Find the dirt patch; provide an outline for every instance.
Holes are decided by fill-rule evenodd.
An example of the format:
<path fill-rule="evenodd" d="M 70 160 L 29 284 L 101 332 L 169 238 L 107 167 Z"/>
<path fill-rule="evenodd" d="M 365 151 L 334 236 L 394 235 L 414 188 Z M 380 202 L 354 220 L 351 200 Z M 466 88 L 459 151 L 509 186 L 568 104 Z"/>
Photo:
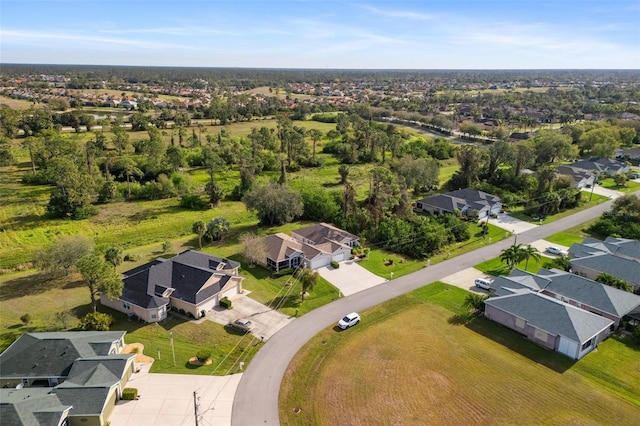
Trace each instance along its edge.
<path fill-rule="evenodd" d="M 152 363 L 156 360 L 149 356 L 144 355 L 144 345 L 140 343 L 133 343 L 125 345 L 122 351 L 123 354 L 136 353 L 135 363 Z"/>
<path fill-rule="evenodd" d="M 210 365 L 212 364 L 212 360 L 211 359 L 207 359 L 205 362 L 201 362 L 197 357 L 193 357 L 189 359 L 189 363 L 193 365 L 200 365 L 198 366 L 206 365 Z"/>

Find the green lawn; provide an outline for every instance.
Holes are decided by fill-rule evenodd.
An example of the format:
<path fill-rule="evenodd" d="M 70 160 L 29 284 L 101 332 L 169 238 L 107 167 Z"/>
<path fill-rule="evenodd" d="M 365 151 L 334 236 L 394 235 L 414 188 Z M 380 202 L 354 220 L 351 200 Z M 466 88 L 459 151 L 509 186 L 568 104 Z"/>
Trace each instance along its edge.
<path fill-rule="evenodd" d="M 605 178 L 600 181 L 599 185 L 605 188 L 620 192 L 627 193 L 633 192 L 640 188 L 640 183 L 630 180 L 626 182 L 625 186 L 619 187 L 615 182 L 613 178 Z"/>
<path fill-rule="evenodd" d="M 363 319 L 358 326 L 343 332 L 328 328 L 312 339 L 293 359 L 283 380 L 280 392 L 280 420 L 282 425 L 343 424 L 346 418 L 352 424 L 385 425 L 391 420 L 396 424 L 503 424 L 518 425 L 541 424 L 635 424 L 640 414 L 640 359 L 637 355 L 639 346 L 610 339 L 602 343 L 599 349 L 578 362 L 541 348 L 514 331 L 483 318 L 465 317 L 462 304 L 467 291 L 440 283 L 435 283 L 360 313 Z"/>
<path fill-rule="evenodd" d="M 515 218 L 528 222 L 538 224 L 546 224 L 589 208 L 602 203 L 608 201 L 609 197 L 602 196 L 597 194 L 593 194 L 592 199 L 589 201 L 590 195 L 583 192 L 582 196 L 583 202 L 579 207 L 554 214 L 544 217 L 541 222 L 534 214 L 534 217 L 525 214 L 522 207 L 517 207 L 509 211 L 509 215 Z"/>
<path fill-rule="evenodd" d="M 574 243 L 581 243 L 585 237 L 591 236 L 586 232 L 590 225 L 596 222 L 598 218 L 592 220 L 575 226 L 559 233 L 549 236 L 544 239 L 552 243 L 569 247 Z"/>
<path fill-rule="evenodd" d="M 511 272 L 503 261 L 498 257 L 491 259 L 474 266 L 477 269 L 487 274 L 494 276 L 507 275 Z M 517 264 L 516 268 L 530 272 L 537 273 L 539 269 L 543 267 L 542 265 L 550 259 L 543 256 L 540 261 L 532 258 L 528 262 L 524 261 Z"/>

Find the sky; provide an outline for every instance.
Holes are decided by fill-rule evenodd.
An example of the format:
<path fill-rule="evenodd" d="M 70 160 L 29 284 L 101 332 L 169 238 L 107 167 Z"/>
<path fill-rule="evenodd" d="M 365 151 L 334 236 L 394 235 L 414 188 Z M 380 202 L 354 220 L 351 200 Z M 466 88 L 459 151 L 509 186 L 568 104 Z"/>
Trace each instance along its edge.
<path fill-rule="evenodd" d="M 0 0 L 0 63 L 27 63 L 158 66 L 357 69 L 640 69 L 640 0 L 431 0 L 413 1 L 391 0 L 102 0 Z"/>

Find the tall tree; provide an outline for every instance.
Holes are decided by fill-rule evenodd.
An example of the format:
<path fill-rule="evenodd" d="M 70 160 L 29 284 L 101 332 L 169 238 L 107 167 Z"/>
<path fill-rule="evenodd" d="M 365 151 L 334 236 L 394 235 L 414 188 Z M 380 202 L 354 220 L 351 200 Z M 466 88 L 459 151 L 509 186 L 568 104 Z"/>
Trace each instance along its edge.
<path fill-rule="evenodd" d="M 525 271 L 528 267 L 529 258 L 530 259 L 532 259 L 536 261 L 540 261 L 541 259 L 541 255 L 539 251 L 534 247 L 530 245 L 527 245 L 527 246 L 523 248 L 522 255 L 525 261 Z"/>
<path fill-rule="evenodd" d="M 203 221 L 197 221 L 193 223 L 192 228 L 192 232 L 196 233 L 198 236 L 199 248 L 202 249 L 202 239 L 205 234 L 207 231 L 207 227 Z"/>
<path fill-rule="evenodd" d="M 255 186 L 244 195 L 243 200 L 249 210 L 255 211 L 261 223 L 265 225 L 281 225 L 291 221 L 297 217 L 301 216 L 303 212 L 303 204 L 301 194 L 277 183 L 267 183 L 262 186 Z"/>
<path fill-rule="evenodd" d="M 521 244 L 514 244 L 506 249 L 502 250 L 501 254 L 500 259 L 505 262 L 510 270 L 514 269 L 516 265 L 524 259 L 524 250 Z"/>
<path fill-rule="evenodd" d="M 493 143 L 488 150 L 488 160 L 486 166 L 486 172 L 487 176 L 492 176 L 498 168 L 501 165 L 512 161 L 514 157 L 514 151 L 510 143 L 504 140 L 500 140 Z"/>
<path fill-rule="evenodd" d="M 315 163 L 316 157 L 316 147 L 317 143 L 321 140 L 323 135 L 321 131 L 317 129 L 310 129 L 308 133 L 311 138 L 313 143 L 312 155 L 312 159 Z"/>
<path fill-rule="evenodd" d="M 456 152 L 456 158 L 460 166 L 460 173 L 463 180 L 466 184 L 466 187 L 471 187 L 477 180 L 481 166 L 482 156 L 481 152 L 474 145 L 461 145 Z"/>
<path fill-rule="evenodd" d="M 118 299 L 122 294 L 123 286 L 123 282 L 114 267 L 97 254 L 90 254 L 81 258 L 78 262 L 78 269 L 90 292 L 92 308 L 93 313 L 97 311 L 97 296 L 102 293 L 106 295 L 109 299 Z"/>
<path fill-rule="evenodd" d="M 298 273 L 298 278 L 300 281 L 302 286 L 301 299 L 303 302 L 305 296 L 308 292 L 314 288 L 317 283 L 319 275 L 317 271 L 313 271 L 311 268 L 307 267 L 302 269 Z"/>

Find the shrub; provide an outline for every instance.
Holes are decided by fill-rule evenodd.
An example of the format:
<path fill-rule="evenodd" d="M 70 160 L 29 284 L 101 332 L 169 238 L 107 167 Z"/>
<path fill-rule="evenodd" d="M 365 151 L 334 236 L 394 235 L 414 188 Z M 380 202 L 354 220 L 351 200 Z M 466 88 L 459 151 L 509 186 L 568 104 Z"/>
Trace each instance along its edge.
<path fill-rule="evenodd" d="M 220 306 L 224 307 L 226 309 L 231 309 L 232 307 L 232 301 L 226 297 L 223 297 L 219 302 Z"/>
<path fill-rule="evenodd" d="M 286 275 L 290 275 L 294 272 L 293 268 L 285 268 L 273 273 L 272 272 L 272 277 L 276 278 L 281 277 Z"/>
<path fill-rule="evenodd" d="M 181 207 L 194 210 L 204 210 L 207 206 L 207 202 L 198 195 L 194 194 L 186 194 L 181 197 L 181 202 L 180 200 Z"/>
<path fill-rule="evenodd" d="M 137 398 L 138 396 L 138 392 L 137 388 L 124 388 L 122 394 L 122 400 L 133 400 Z"/>
<path fill-rule="evenodd" d="M 108 331 L 110 326 L 114 321 L 113 317 L 108 314 L 97 312 L 90 312 L 83 317 L 80 322 L 80 329 L 85 330 Z"/>
<path fill-rule="evenodd" d="M 201 350 L 197 352 L 196 356 L 198 360 L 199 361 L 203 363 L 207 361 L 211 356 L 211 352 L 207 350 Z"/>
<path fill-rule="evenodd" d="M 30 314 L 26 313 L 20 317 L 20 320 L 26 325 L 27 325 L 31 322 L 31 318 Z"/>
<path fill-rule="evenodd" d="M 136 254 L 126 254 L 123 259 L 125 261 L 134 262 L 140 260 L 140 256 Z"/>
<path fill-rule="evenodd" d="M 330 264 L 334 269 L 338 269 L 340 266 L 338 262 L 336 261 L 331 261 Z"/>

